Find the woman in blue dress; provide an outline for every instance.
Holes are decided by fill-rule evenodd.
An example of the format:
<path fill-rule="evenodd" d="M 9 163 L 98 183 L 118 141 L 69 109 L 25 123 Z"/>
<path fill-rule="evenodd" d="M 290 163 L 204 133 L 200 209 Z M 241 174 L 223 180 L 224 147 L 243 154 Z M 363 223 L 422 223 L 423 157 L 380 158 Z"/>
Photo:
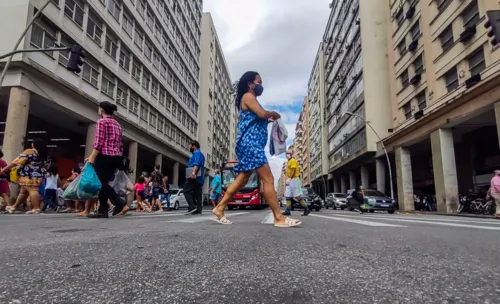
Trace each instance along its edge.
<path fill-rule="evenodd" d="M 240 110 L 238 132 L 236 143 L 236 153 L 238 161 L 233 170 L 238 173 L 235 180 L 228 188 L 223 198 L 217 207 L 213 211 L 217 221 L 222 224 L 232 224 L 224 215 L 225 208 L 239 190 L 246 185 L 253 171 L 257 173 L 263 185 L 263 195 L 273 212 L 276 227 L 292 227 L 302 224 L 299 220 L 292 219 L 284 216 L 280 211 L 278 203 L 277 196 L 274 186 L 274 179 L 264 150 L 268 140 L 268 123 L 273 122 L 280 117 L 279 113 L 263 109 L 256 98 L 262 94 L 264 89 L 262 85 L 262 80 L 259 74 L 255 72 L 246 72 L 239 81 L 237 89 L 236 105 Z"/>

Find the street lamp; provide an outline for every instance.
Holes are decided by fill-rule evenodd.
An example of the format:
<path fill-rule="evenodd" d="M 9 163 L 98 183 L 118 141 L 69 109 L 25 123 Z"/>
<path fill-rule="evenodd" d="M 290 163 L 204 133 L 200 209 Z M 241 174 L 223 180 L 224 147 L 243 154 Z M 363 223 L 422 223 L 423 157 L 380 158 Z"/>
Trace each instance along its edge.
<path fill-rule="evenodd" d="M 394 199 L 394 194 L 393 185 L 392 172 L 391 165 L 388 153 L 384 144 L 381 138 L 376 131 L 371 125 L 369 121 L 367 121 L 362 117 L 358 115 L 351 112 L 345 112 L 345 114 L 351 116 L 356 117 L 360 119 L 372 130 L 379 140 L 381 144 L 385 154 L 388 166 L 389 171 L 390 183 L 391 199 L 395 200 Z"/>

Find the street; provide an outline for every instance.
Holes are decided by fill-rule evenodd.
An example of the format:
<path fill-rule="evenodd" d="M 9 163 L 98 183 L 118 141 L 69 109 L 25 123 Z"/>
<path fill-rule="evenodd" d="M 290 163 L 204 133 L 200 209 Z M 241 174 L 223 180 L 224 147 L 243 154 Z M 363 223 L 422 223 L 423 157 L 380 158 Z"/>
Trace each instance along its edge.
<path fill-rule="evenodd" d="M 211 221 L 210 209 L 201 216 L 186 216 L 180 211 L 158 214 L 138 214 L 105 220 L 80 219 L 71 214 L 34 215 L 0 215 L 0 253 L 2 258 L 0 272 L 0 303 L 264 303 L 500 303 L 500 267 L 498 260 L 500 253 L 500 221 L 489 219 L 477 219 L 428 215 L 424 216 L 380 213 L 359 215 L 353 212 L 324 210 L 303 218 L 298 210 L 292 214 L 304 222 L 301 228 L 279 229 L 265 223 L 270 211 L 238 210 L 226 213 L 234 225 L 223 226 Z"/>

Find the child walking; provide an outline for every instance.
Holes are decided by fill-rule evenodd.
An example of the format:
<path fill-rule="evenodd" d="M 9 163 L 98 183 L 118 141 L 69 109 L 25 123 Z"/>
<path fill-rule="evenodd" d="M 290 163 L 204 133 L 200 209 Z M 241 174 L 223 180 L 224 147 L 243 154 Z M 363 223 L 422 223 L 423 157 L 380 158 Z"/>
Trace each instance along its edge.
<path fill-rule="evenodd" d="M 149 205 L 147 209 L 144 205 L 148 205 L 145 201 L 146 195 L 145 191 L 146 185 L 146 180 L 144 176 L 139 176 L 138 181 L 135 186 L 136 195 L 137 207 L 136 212 L 150 211 L 149 207 Z"/>
<path fill-rule="evenodd" d="M 49 206 L 57 211 L 58 206 L 57 197 L 57 190 L 61 183 L 58 173 L 58 169 L 55 164 L 51 164 L 48 169 L 46 174 L 45 181 L 44 204 L 42 211 L 45 212 L 46 208 Z"/>

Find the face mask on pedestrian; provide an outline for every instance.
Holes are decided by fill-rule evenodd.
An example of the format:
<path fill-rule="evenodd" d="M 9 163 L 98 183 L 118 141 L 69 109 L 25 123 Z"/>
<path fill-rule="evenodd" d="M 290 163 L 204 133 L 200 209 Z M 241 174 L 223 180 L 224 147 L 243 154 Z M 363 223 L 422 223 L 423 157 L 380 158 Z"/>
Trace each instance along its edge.
<path fill-rule="evenodd" d="M 254 89 L 253 89 L 255 93 L 256 96 L 261 96 L 263 94 L 264 88 L 261 84 L 257 84 L 256 82 Z"/>
<path fill-rule="evenodd" d="M 191 147 L 189 149 L 192 154 L 195 150 L 193 146 L 189 146 Z"/>

